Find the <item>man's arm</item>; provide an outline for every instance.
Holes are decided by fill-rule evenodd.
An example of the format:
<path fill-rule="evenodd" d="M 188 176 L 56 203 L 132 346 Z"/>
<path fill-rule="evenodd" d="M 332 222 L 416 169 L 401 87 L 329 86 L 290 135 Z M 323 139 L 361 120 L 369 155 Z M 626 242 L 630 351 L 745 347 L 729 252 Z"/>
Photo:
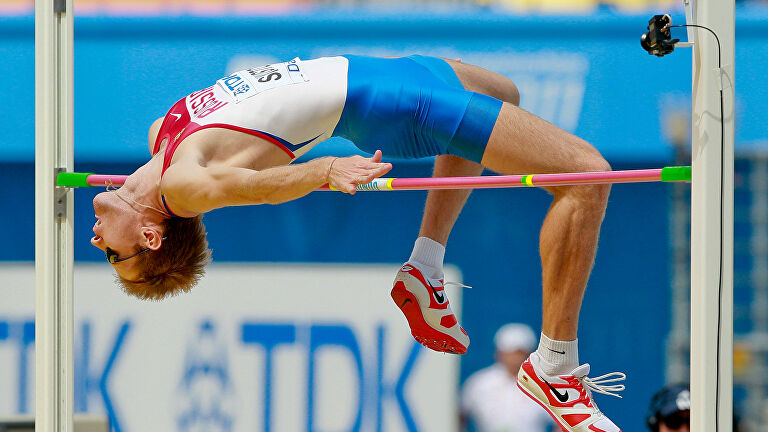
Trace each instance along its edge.
<path fill-rule="evenodd" d="M 299 198 L 328 183 L 342 192 L 354 194 L 356 185 L 367 183 L 389 171 L 392 166 L 388 163 L 381 163 L 382 152 L 378 151 L 370 158 L 355 156 L 339 158 L 327 157 L 310 160 L 306 163 L 276 167 L 258 171 L 242 168 L 213 166 L 209 167 L 180 163 L 172 165 L 165 173 L 161 184 L 162 192 L 175 207 L 189 212 L 202 213 L 221 207 L 257 204 L 278 204 Z"/>

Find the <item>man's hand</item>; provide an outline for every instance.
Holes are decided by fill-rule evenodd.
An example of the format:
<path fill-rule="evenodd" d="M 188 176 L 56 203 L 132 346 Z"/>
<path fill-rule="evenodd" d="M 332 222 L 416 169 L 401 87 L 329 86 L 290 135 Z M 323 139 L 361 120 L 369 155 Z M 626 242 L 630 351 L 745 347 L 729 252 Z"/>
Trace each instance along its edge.
<path fill-rule="evenodd" d="M 362 184 L 366 184 L 390 171 L 393 166 L 389 163 L 381 163 L 382 157 L 382 152 L 378 149 L 371 158 L 366 158 L 358 155 L 334 159 L 329 166 L 328 177 L 328 184 L 334 188 L 345 193 L 354 194 L 356 191 L 356 186 Z"/>

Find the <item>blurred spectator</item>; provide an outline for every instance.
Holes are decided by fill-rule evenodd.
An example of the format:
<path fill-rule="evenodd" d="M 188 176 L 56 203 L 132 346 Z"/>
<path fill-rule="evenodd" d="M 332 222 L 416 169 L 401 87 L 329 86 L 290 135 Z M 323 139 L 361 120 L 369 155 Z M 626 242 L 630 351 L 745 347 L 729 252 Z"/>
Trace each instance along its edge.
<path fill-rule="evenodd" d="M 664 387 L 655 394 L 652 398 L 646 416 L 646 423 L 649 429 L 653 432 L 690 432 L 690 393 L 688 384 L 672 384 Z"/>
<path fill-rule="evenodd" d="M 461 396 L 460 427 L 462 431 L 467 430 L 470 419 L 478 432 L 542 432 L 551 429 L 555 424 L 549 414 L 519 390 L 516 379 L 520 366 L 535 348 L 537 340 L 531 328 L 523 324 L 506 324 L 499 329 L 494 337 L 496 363 L 471 375 L 464 384 Z"/>
<path fill-rule="evenodd" d="M 649 429 L 653 432 L 690 432 L 690 393 L 688 384 L 672 384 L 664 387 L 655 394 L 652 398 L 646 416 L 646 423 Z M 734 411 L 732 432 L 739 432 L 743 429 L 738 416 Z"/>

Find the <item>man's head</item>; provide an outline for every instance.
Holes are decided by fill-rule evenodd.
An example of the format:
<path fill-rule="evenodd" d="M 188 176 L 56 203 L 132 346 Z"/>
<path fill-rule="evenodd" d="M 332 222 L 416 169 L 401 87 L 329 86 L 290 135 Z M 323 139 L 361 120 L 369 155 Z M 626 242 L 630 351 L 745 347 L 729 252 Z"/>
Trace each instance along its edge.
<path fill-rule="evenodd" d="M 655 394 L 652 398 L 646 416 L 646 422 L 649 429 L 653 432 L 690 432 L 690 397 L 689 386 L 686 384 L 672 384 L 664 387 Z"/>
<path fill-rule="evenodd" d="M 210 260 L 210 252 L 207 248 L 206 233 L 201 216 L 190 218 L 168 218 L 156 210 L 125 197 L 118 192 L 104 192 L 96 196 L 93 201 L 97 221 L 93 228 L 94 234 L 91 243 L 112 257 L 110 261 L 117 272 L 119 281 L 126 292 L 143 299 L 159 300 L 191 289 L 204 273 L 204 267 Z"/>
<path fill-rule="evenodd" d="M 496 360 L 505 367 L 511 376 L 516 376 L 522 364 L 530 354 L 534 348 L 536 341 L 535 335 L 531 328 L 524 324 L 510 323 L 499 328 L 496 333 L 494 339 L 496 350 Z"/>

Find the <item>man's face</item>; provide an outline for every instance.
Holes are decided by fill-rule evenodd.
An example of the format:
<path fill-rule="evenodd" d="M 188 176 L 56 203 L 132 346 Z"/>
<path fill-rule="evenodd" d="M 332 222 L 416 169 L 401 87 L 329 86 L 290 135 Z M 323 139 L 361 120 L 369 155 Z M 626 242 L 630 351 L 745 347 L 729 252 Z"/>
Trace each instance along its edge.
<path fill-rule="evenodd" d="M 514 351 L 497 351 L 496 354 L 497 361 L 503 365 L 511 376 L 516 376 L 522 364 L 530 354 L 527 350 L 516 350 Z"/>
<path fill-rule="evenodd" d="M 141 240 L 141 224 L 140 213 L 122 200 L 113 192 L 103 192 L 94 197 L 93 202 L 96 220 L 93 229 L 94 235 L 90 241 L 94 246 L 104 251 L 109 248 L 118 254 L 118 257 L 126 257 L 135 253 L 136 247 Z M 139 270 L 134 266 L 134 259 L 112 264 L 116 271 L 123 277 L 134 280 L 138 275 Z"/>
<path fill-rule="evenodd" d="M 686 410 L 684 411 L 680 411 L 669 417 L 661 419 L 659 426 L 659 432 L 690 432 L 690 411 Z"/>

